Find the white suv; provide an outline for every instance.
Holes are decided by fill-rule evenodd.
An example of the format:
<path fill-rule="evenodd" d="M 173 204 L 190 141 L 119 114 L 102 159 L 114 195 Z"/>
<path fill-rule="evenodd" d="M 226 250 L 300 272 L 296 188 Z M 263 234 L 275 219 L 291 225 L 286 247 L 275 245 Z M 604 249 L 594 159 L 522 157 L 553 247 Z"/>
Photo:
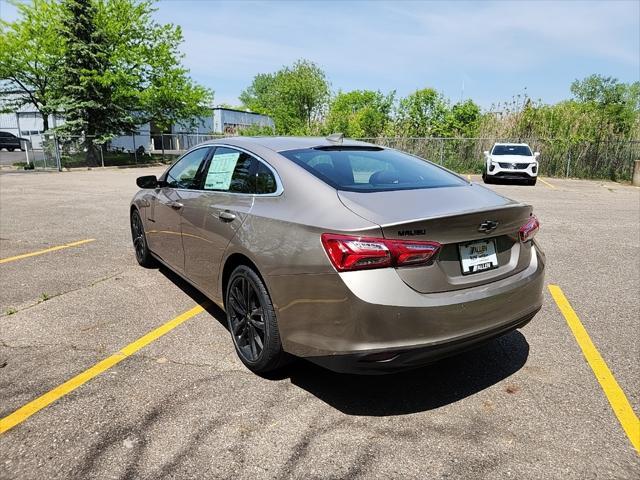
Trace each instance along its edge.
<path fill-rule="evenodd" d="M 538 160 L 539 152 L 532 153 L 528 144 L 524 143 L 495 143 L 490 152 L 485 150 L 485 164 L 482 178 L 485 183 L 491 183 L 495 180 L 499 179 L 506 180 L 524 180 L 530 185 L 535 185 L 537 178 L 539 165 Z"/>

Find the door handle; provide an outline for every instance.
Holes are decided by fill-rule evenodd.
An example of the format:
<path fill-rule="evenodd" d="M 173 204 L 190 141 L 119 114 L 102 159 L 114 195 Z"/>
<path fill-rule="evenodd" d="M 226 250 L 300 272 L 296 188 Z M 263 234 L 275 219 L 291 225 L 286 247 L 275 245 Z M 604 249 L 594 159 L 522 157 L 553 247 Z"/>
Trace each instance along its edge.
<path fill-rule="evenodd" d="M 221 211 L 218 216 L 219 219 L 224 222 L 229 222 L 233 221 L 236 217 L 237 216 L 229 211 L 225 210 L 226 211 Z"/>
<path fill-rule="evenodd" d="M 181 203 L 173 201 L 170 201 L 166 203 L 166 205 L 174 209 L 178 210 L 182 208 L 183 208 L 184 205 Z"/>

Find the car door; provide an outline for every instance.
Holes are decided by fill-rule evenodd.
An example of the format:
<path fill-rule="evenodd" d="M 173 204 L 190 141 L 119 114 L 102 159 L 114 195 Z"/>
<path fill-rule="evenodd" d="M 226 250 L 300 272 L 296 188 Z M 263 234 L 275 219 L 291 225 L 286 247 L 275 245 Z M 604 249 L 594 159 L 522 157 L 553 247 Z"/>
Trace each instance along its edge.
<path fill-rule="evenodd" d="M 156 189 L 154 199 L 151 203 L 147 218 L 148 226 L 147 238 L 151 250 L 170 266 L 180 272 L 184 272 L 184 254 L 180 222 L 185 202 L 198 192 L 202 178 L 203 168 L 213 148 L 206 146 L 192 150 L 179 159 L 161 179 L 162 186 Z"/>
<path fill-rule="evenodd" d="M 185 204 L 182 219 L 182 228 L 185 257 L 185 271 L 188 278 L 211 297 L 216 297 L 218 273 L 222 257 L 229 243 L 251 210 L 254 199 L 253 193 L 256 181 L 252 182 L 256 159 L 247 152 L 229 147 L 218 146 L 208 162 L 203 177 L 203 188 L 199 194 L 194 196 Z"/>

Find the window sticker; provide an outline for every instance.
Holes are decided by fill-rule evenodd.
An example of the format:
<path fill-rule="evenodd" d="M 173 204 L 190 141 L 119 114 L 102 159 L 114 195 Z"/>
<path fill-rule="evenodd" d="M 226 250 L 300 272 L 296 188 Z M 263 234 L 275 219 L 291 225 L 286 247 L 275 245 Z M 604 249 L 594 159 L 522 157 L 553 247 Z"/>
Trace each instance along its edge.
<path fill-rule="evenodd" d="M 205 189 L 210 190 L 228 190 L 230 186 L 233 173 L 240 156 L 240 152 L 231 152 L 233 153 L 215 154 L 213 157 L 209 167 L 205 182 Z"/>

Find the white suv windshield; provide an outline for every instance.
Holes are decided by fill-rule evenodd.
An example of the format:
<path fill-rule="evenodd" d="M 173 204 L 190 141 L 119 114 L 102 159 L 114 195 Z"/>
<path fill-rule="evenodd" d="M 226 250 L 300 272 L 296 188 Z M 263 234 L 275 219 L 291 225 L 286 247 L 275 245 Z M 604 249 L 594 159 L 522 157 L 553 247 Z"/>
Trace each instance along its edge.
<path fill-rule="evenodd" d="M 528 146 L 520 145 L 495 145 L 492 152 L 492 155 L 511 155 L 528 156 L 532 156 L 531 150 Z"/>

